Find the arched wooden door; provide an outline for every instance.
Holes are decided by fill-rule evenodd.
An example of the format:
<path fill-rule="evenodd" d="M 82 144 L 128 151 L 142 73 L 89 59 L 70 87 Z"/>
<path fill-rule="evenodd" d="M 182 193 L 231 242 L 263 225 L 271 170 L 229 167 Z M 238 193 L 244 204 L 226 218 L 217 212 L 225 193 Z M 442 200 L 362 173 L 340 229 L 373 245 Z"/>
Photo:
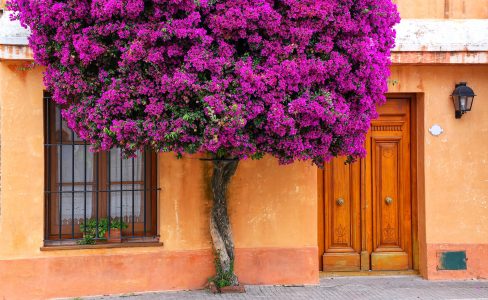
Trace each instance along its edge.
<path fill-rule="evenodd" d="M 390 97 L 385 105 L 378 108 L 379 118 L 373 121 L 365 142 L 367 157 L 355 163 L 346 165 L 344 158 L 339 157 L 327 164 L 319 177 L 319 219 L 323 225 L 319 225 L 319 242 L 321 266 L 324 271 L 394 270 L 406 270 L 413 269 L 412 241 L 411 126 L 411 97 Z"/>

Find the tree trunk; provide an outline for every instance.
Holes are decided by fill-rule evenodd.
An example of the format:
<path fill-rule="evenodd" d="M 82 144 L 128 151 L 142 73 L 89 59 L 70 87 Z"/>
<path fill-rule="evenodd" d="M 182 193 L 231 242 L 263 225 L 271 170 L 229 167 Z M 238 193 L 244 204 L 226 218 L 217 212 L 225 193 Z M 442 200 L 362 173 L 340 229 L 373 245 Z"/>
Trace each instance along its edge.
<path fill-rule="evenodd" d="M 228 185 L 237 168 L 239 161 L 237 160 L 213 160 L 213 166 L 214 166 L 211 185 L 213 197 L 213 205 L 210 220 L 210 230 L 213 242 L 214 248 L 219 259 L 220 268 L 224 273 L 228 274 L 232 272 L 231 277 L 229 280 L 230 284 L 235 286 L 239 285 L 237 276 L 233 273 L 234 251 L 234 244 L 227 209 L 227 201 L 226 197 Z"/>

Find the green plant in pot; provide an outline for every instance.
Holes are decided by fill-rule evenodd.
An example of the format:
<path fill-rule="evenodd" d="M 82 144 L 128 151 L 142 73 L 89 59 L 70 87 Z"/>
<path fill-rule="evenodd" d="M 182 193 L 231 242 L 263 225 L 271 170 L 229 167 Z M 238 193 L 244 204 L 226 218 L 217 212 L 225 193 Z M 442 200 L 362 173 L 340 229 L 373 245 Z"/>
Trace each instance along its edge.
<path fill-rule="evenodd" d="M 80 223 L 80 231 L 83 232 L 83 238 L 77 243 L 81 245 L 85 245 L 96 244 L 97 240 L 97 230 L 98 232 L 98 241 L 107 241 L 110 243 L 121 242 L 121 229 L 125 229 L 128 228 L 128 224 L 119 219 L 112 219 L 110 222 L 110 231 L 109 228 L 109 222 L 107 218 L 103 218 L 99 219 L 92 218 L 87 220 L 86 223 Z"/>
<path fill-rule="evenodd" d="M 115 219 L 111 220 L 110 224 L 109 235 L 108 232 L 105 232 L 105 238 L 106 236 L 108 242 L 110 243 L 114 243 L 121 242 L 122 239 L 121 230 L 125 229 L 129 226 L 128 225 L 120 219 Z"/>

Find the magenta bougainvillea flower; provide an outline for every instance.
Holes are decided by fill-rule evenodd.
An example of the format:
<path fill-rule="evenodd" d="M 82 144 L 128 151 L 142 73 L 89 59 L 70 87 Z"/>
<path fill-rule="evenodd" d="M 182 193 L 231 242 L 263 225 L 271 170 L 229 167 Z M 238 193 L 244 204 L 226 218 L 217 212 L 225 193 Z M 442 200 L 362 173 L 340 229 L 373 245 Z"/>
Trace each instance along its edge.
<path fill-rule="evenodd" d="M 143 147 L 180 153 L 207 152 L 217 156 L 243 159 L 270 154 L 284 163 L 300 160 L 311 160 L 318 165 L 335 155 L 361 156 L 365 154 L 363 142 L 372 118 L 376 117 L 375 106 L 385 101 L 390 62 L 389 57 L 395 34 L 392 27 L 400 20 L 395 5 L 389 0 L 49 0 L 11 0 L 10 7 L 17 12 L 16 17 L 33 31 L 30 40 L 36 62 L 45 66 L 45 84 L 58 104 L 66 104 L 63 116 L 79 136 L 92 144 L 95 151 L 120 146 L 128 156 Z"/>

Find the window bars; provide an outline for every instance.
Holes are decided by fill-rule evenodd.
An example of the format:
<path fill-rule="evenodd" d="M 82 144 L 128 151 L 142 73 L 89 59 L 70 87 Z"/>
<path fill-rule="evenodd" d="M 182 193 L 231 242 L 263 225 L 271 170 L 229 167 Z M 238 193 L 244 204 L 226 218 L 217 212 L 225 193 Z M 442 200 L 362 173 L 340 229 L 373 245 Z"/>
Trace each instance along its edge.
<path fill-rule="evenodd" d="M 157 159 L 155 154 L 148 150 L 140 151 L 132 158 L 124 158 L 119 148 L 103 152 L 93 153 L 89 150 L 89 146 L 67 127 L 61 116 L 61 107 L 53 103 L 47 94 L 44 98 L 45 134 L 45 208 L 46 214 L 45 245 L 56 245 L 75 244 L 85 236 L 90 227 L 94 230 L 94 242 L 103 242 L 111 238 L 110 226 L 120 227 L 121 241 L 157 241 Z"/>

